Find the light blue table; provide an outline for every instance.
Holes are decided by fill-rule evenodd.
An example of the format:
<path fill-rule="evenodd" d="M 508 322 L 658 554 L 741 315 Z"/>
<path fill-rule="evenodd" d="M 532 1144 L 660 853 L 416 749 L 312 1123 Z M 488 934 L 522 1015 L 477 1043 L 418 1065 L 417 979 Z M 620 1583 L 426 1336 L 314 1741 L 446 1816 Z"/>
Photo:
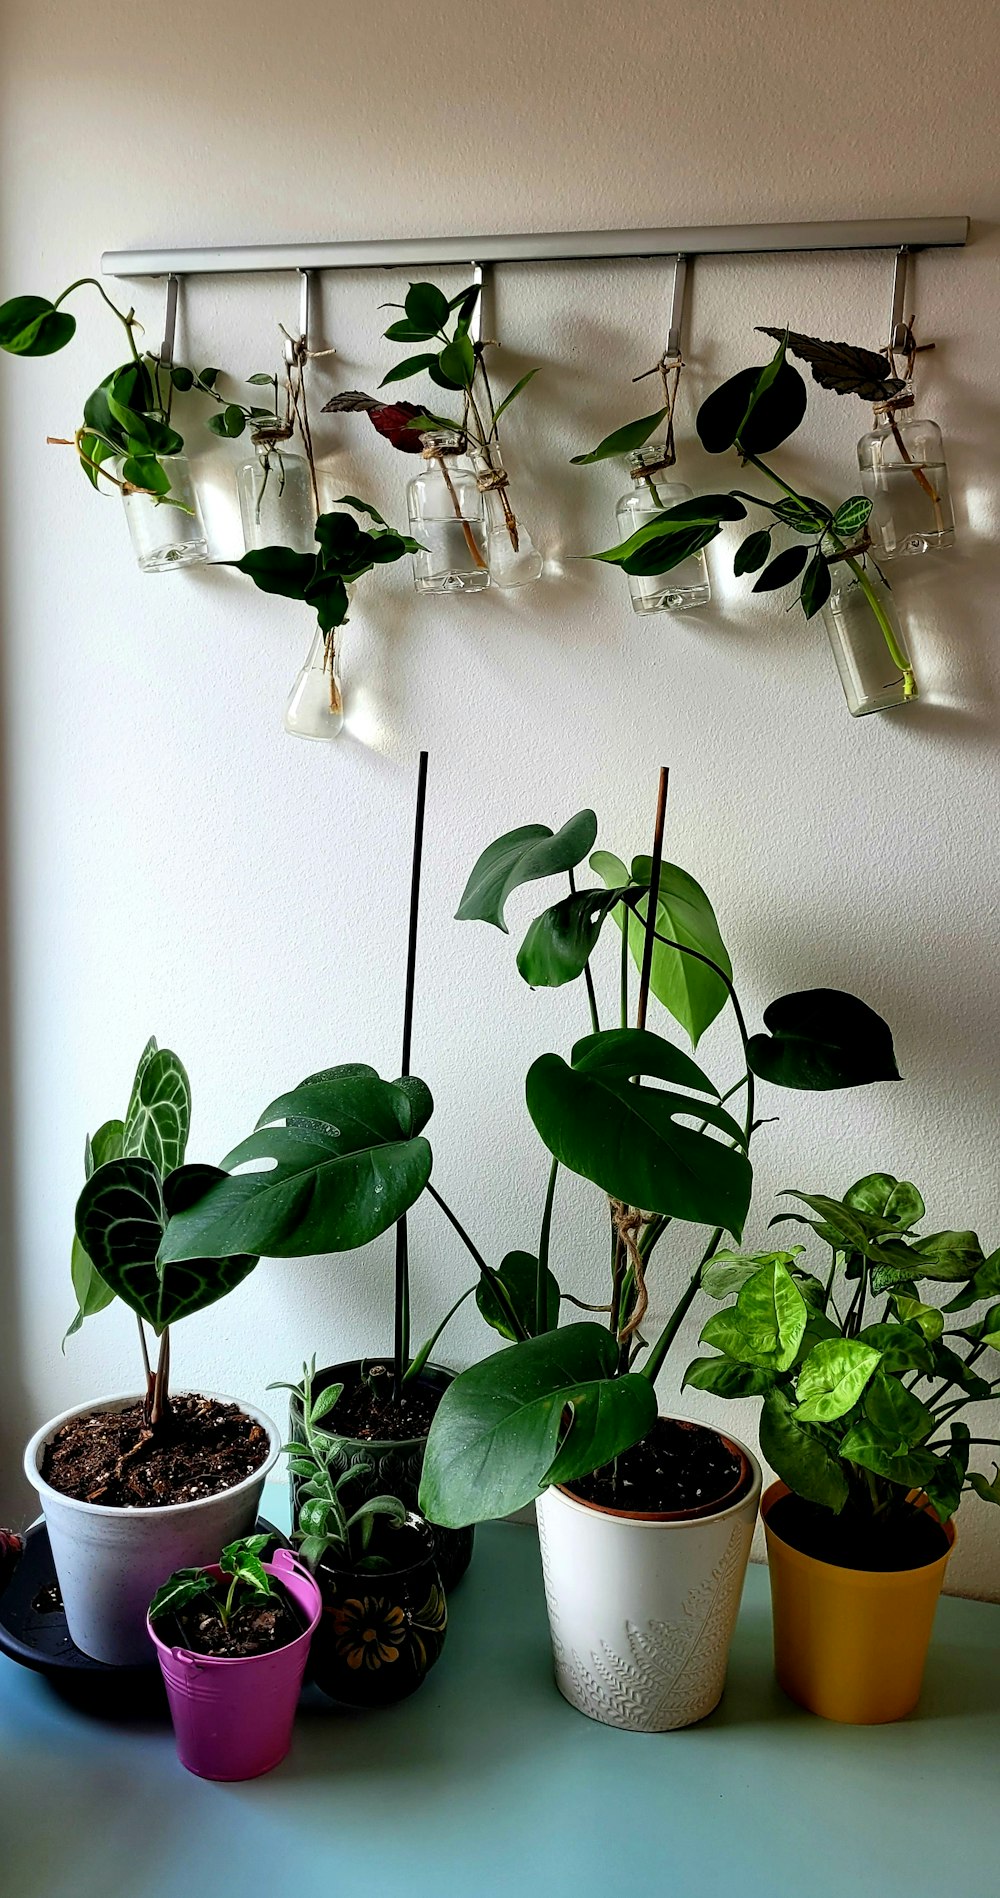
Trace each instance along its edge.
<path fill-rule="evenodd" d="M 502 1525 L 480 1531 L 473 1567 L 455 1597 L 445 1655 L 423 1689 L 409 1702 L 379 1714 L 341 1715 L 313 1688 L 304 1696 L 291 1757 L 269 1777 L 233 1787 L 200 1782 L 179 1767 L 167 1724 L 108 1724 L 68 1709 L 41 1679 L 0 1658 L 0 1886 L 6 1898 L 397 1898 L 617 1898 L 898 1898 L 1000 1898 L 1000 1608 L 950 1598 L 941 1604 L 920 1716 L 892 1727 L 844 1729 L 805 1715 L 782 1696 L 771 1679 L 767 1572 L 750 1569 L 723 1705 L 705 1724 L 681 1733 L 646 1737 L 600 1728 L 567 1707 L 552 1684 L 536 1540 L 531 1530 Z"/>

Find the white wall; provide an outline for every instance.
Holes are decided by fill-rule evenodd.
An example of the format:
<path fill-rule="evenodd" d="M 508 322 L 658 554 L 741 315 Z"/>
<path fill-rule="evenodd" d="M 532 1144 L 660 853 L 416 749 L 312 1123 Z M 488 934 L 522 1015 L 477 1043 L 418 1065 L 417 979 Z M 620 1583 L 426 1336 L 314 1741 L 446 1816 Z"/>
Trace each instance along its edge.
<path fill-rule="evenodd" d="M 396 1064 L 415 753 L 430 747 L 431 784 L 415 1064 L 436 1090 L 436 1173 L 490 1254 L 533 1241 L 546 1164 L 521 1102 L 528 1059 L 577 1032 L 581 997 L 524 990 L 513 955 L 531 900 L 512 903 L 512 941 L 451 919 L 466 872 L 482 844 L 507 826 L 597 807 L 605 844 L 626 855 L 647 846 L 658 763 L 672 766 L 668 847 L 712 892 L 751 1012 L 793 986 L 847 985 L 892 1023 L 905 1082 L 840 1097 L 768 1096 L 750 1238 L 760 1238 L 783 1185 L 838 1189 L 874 1166 L 917 1178 L 937 1225 L 977 1225 L 988 1247 L 1000 1240 L 996 1163 L 997 419 L 996 62 L 1000 25 L 988 0 L 957 0 L 943 17 L 845 0 L 836 13 L 738 0 L 458 4 L 300 5 L 293 20 L 254 0 L 152 10 L 40 0 L 6 22 L 2 292 L 55 293 L 111 246 L 970 212 L 972 248 L 919 260 L 916 309 L 937 352 L 921 359 L 922 403 L 948 430 L 960 546 L 901 585 L 926 697 L 914 712 L 851 722 L 821 627 L 734 590 L 726 548 L 712 550 L 716 605 L 688 621 L 633 619 L 620 576 L 578 562 L 611 533 L 618 473 L 568 468 L 568 457 L 643 405 L 629 385 L 663 345 L 670 268 L 657 263 L 504 269 L 496 288 L 504 376 L 545 366 L 508 431 L 518 500 L 553 571 L 532 595 L 418 602 L 402 569 L 361 588 L 344 648 L 354 733 L 333 749 L 296 743 L 281 732 L 282 705 L 310 632 L 304 614 L 222 571 L 146 579 L 133 566 L 117 501 L 99 502 L 48 434 L 71 431 L 83 395 L 119 357 L 113 319 L 82 298 L 80 340 L 55 360 L 1 365 L 9 1002 L 6 1345 L 3 1420 L 8 1507 L 26 1509 L 15 1461 L 27 1427 L 67 1403 L 135 1381 L 134 1327 L 116 1308 L 59 1351 L 71 1297 L 67 1254 L 85 1130 L 123 1105 L 134 1060 L 150 1031 L 183 1053 L 196 1090 L 193 1157 L 218 1158 L 280 1087 L 338 1058 Z M 174 1347 L 178 1376 L 260 1400 L 268 1378 L 390 1339 L 389 1242 L 346 1260 L 267 1264 L 226 1304 L 184 1324 Z M 694 269 L 681 465 L 692 481 L 720 478 L 692 441 L 695 404 L 714 382 L 755 355 L 755 321 L 880 343 L 892 269 L 885 256 L 710 259 Z M 182 352 L 249 371 L 275 359 L 278 319 L 295 320 L 296 289 L 281 281 L 197 283 L 185 297 Z M 339 352 L 318 386 L 372 386 L 391 359 L 376 304 L 401 292 L 403 277 L 327 278 L 322 331 Z M 824 493 L 848 493 L 864 410 L 818 393 L 784 464 Z M 343 491 L 362 491 L 399 520 L 407 465 L 353 419 L 323 437 Z M 461 1251 L 428 1205 L 413 1216 L 416 1327 L 427 1327 L 468 1277 Z M 594 1196 L 566 1187 L 556 1270 L 586 1296 L 605 1256 Z M 953 1586 L 998 1596 L 1000 1520 L 973 1499 L 964 1506 Z M 491 1342 L 466 1307 L 446 1347 L 463 1364 Z M 140 284 L 135 299 L 157 341 L 161 293 Z M 235 551 L 232 510 L 214 511 L 215 552 Z M 228 480 L 227 453 L 204 435 L 202 470 Z M 720 1027 L 701 1046 L 711 1064 L 733 1055 Z M 663 1386 L 671 1403 L 689 1339 Z M 750 1405 L 729 1420 L 750 1435 Z M 719 1418 L 708 1398 L 684 1408 Z"/>

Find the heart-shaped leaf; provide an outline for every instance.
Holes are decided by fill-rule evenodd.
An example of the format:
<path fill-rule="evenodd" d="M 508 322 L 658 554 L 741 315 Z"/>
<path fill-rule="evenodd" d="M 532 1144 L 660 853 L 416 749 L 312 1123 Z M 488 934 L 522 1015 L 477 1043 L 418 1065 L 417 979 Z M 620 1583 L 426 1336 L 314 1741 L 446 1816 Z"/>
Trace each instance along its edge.
<path fill-rule="evenodd" d="M 12 354 L 37 357 L 52 354 L 63 348 L 72 339 L 76 329 L 76 319 L 68 313 L 60 311 L 47 299 L 31 296 L 21 296 L 10 299 L 0 307 L 0 347 Z"/>
<path fill-rule="evenodd" d="M 658 1406 L 651 1381 L 635 1373 L 617 1377 L 618 1346 L 610 1331 L 589 1322 L 556 1329 L 495 1353 L 453 1380 L 435 1413 L 424 1458 L 418 1506 L 431 1521 L 453 1528 L 503 1516 L 533 1501 L 550 1482 L 568 1482 L 601 1466 L 645 1436 L 655 1422 Z M 572 1411 L 571 1427 L 566 1432 L 566 1410 Z"/>
<path fill-rule="evenodd" d="M 482 1276 L 476 1290 L 476 1303 L 481 1314 L 488 1324 L 503 1337 L 512 1340 L 535 1333 L 536 1323 L 537 1259 L 527 1252 L 515 1250 L 507 1254 L 495 1272 L 505 1290 L 512 1309 L 520 1322 L 521 1330 L 516 1333 L 491 1281 Z M 546 1311 L 547 1329 L 553 1329 L 558 1325 L 560 1306 L 559 1286 L 551 1270 L 546 1271 Z"/>
<path fill-rule="evenodd" d="M 833 520 L 833 528 L 838 535 L 845 538 L 851 538 L 862 531 L 869 520 L 874 503 L 872 499 L 866 496 L 852 496 L 843 502 L 836 510 Z"/>
<path fill-rule="evenodd" d="M 805 413 L 807 399 L 804 379 L 786 362 L 777 358 L 762 367 L 742 370 L 715 390 L 699 408 L 696 426 L 703 445 L 708 453 L 721 453 L 738 445 L 743 454 L 765 455 L 786 440 L 799 427 Z"/>
<path fill-rule="evenodd" d="M 162 1178 L 181 1165 L 185 1154 L 190 1123 L 191 1097 L 188 1076 L 178 1056 L 169 1050 L 158 1050 L 153 1043 L 144 1053 L 137 1071 L 124 1125 L 122 1152 L 125 1157 L 141 1157 L 151 1161 Z"/>
<path fill-rule="evenodd" d="M 163 1187 L 155 1164 L 145 1158 L 121 1158 L 98 1168 L 85 1186 L 76 1208 L 77 1235 L 102 1276 L 118 1297 L 158 1332 L 181 1318 L 206 1307 L 237 1285 L 257 1265 L 256 1257 L 196 1258 L 177 1266 L 157 1264 L 157 1252 L 165 1232 L 169 1197 L 183 1204 L 191 1191 L 202 1190 L 209 1176 L 221 1177 L 217 1169 L 199 1167 L 178 1169 Z"/>
<path fill-rule="evenodd" d="M 456 916 L 456 920 L 484 920 L 507 932 L 503 909 L 510 894 L 523 884 L 576 868 L 592 847 L 597 832 L 597 820 L 593 811 L 585 810 L 575 815 L 556 833 L 542 825 L 528 825 L 503 835 L 483 851 L 469 876 Z"/>
<path fill-rule="evenodd" d="M 828 1423 L 846 1415 L 860 1399 L 880 1363 L 880 1352 L 854 1339 L 836 1337 L 817 1343 L 808 1354 L 799 1370 L 796 1386 L 797 1405 L 795 1416 L 798 1422 Z"/>
<path fill-rule="evenodd" d="M 700 1339 L 738 1362 L 776 1371 L 788 1370 L 795 1360 L 806 1329 L 809 1314 L 804 1297 L 780 1255 L 774 1255 L 742 1285 L 734 1306 L 712 1315 L 703 1328 Z"/>
<path fill-rule="evenodd" d="M 695 879 L 677 865 L 663 863 L 660 870 L 656 926 L 660 940 L 654 941 L 650 981 L 652 994 L 684 1028 L 695 1047 L 703 1033 L 728 1002 L 728 989 L 717 969 L 731 977 L 731 965 L 710 900 Z M 589 865 L 611 888 L 629 882 L 648 891 L 652 868 L 650 857 L 635 857 L 629 872 L 623 862 L 608 851 L 593 853 Z M 638 969 L 642 967 L 648 896 L 644 896 L 626 910 L 630 953 Z M 612 913 L 619 928 L 626 926 L 626 911 L 620 905 Z M 678 942 L 680 949 L 667 946 Z"/>
<path fill-rule="evenodd" d="M 867 1005 L 846 992 L 816 988 L 781 997 L 765 1009 L 763 1019 L 769 1034 L 760 1033 L 749 1038 L 748 1061 L 755 1075 L 775 1085 L 803 1090 L 829 1090 L 900 1078 L 895 1059 L 891 1033 L 885 1022 Z"/>

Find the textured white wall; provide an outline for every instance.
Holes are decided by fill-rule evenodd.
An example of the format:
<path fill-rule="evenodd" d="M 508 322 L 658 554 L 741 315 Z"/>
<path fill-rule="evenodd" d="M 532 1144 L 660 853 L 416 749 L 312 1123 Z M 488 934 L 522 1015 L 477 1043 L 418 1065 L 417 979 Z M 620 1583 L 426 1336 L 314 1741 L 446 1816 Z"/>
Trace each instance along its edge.
<path fill-rule="evenodd" d="M 436 1090 L 436 1175 L 491 1255 L 534 1239 L 546 1164 L 521 1102 L 528 1060 L 581 1029 L 581 997 L 524 990 L 513 954 L 533 897 L 511 903 L 512 940 L 451 920 L 465 874 L 483 842 L 513 824 L 598 808 L 602 842 L 624 854 L 647 847 L 657 764 L 672 765 L 668 848 L 712 893 L 751 1012 L 792 986 L 847 985 L 893 1024 L 905 1084 L 827 1098 L 767 1095 L 751 1239 L 761 1238 L 780 1186 L 839 1189 L 873 1166 L 917 1178 L 937 1225 L 978 1225 L 988 1246 L 1000 1240 L 996 1160 L 997 418 L 996 61 L 1000 24 L 988 0 L 958 0 L 940 19 L 847 0 L 836 13 L 742 0 L 459 4 L 299 5 L 291 23 L 257 0 L 176 1 L 169 13 L 43 0 L 8 19 L 3 76 L 3 290 L 54 293 L 113 246 L 963 212 L 976 219 L 971 249 L 919 260 L 916 309 L 938 351 L 921 362 L 925 405 L 948 430 L 960 546 L 902 581 L 926 701 L 913 713 L 851 722 L 821 627 L 734 593 L 725 548 L 713 550 L 714 607 L 685 621 L 633 619 L 620 576 L 577 561 L 612 532 L 617 472 L 570 470 L 567 458 L 641 406 L 628 381 L 663 347 L 670 267 L 655 263 L 504 269 L 495 301 L 505 376 L 545 366 L 508 431 L 518 501 L 552 569 L 528 596 L 418 602 L 402 569 L 363 586 L 344 645 L 354 733 L 334 749 L 297 744 L 281 732 L 282 704 L 310 633 L 305 615 L 226 572 L 143 578 L 133 565 L 117 501 L 98 502 L 48 434 L 71 430 L 83 395 L 117 358 L 114 322 L 83 302 L 80 340 L 53 361 L 1 365 L 9 1009 L 4 1470 L 10 1508 L 27 1507 L 15 1460 L 28 1427 L 69 1402 L 135 1381 L 133 1321 L 114 1309 L 58 1352 L 72 1304 L 66 1266 L 84 1131 L 123 1105 L 134 1059 L 151 1030 L 184 1055 L 195 1089 L 194 1157 L 218 1158 L 280 1087 L 338 1058 L 396 1063 L 415 755 L 429 746 L 431 772 L 415 1064 Z M 267 1378 L 389 1341 L 389 1242 L 344 1260 L 267 1264 L 227 1304 L 185 1324 L 176 1340 L 177 1375 L 261 1400 Z M 696 401 L 751 352 L 757 320 L 880 343 L 889 301 L 887 257 L 709 259 L 694 270 L 681 461 L 689 480 L 720 479 L 692 440 Z M 196 283 L 185 297 L 182 352 L 249 371 L 269 363 L 298 295 L 283 281 Z M 326 278 L 322 332 L 338 351 L 327 386 L 372 386 L 391 360 L 376 305 L 405 287 L 402 276 Z M 849 493 L 863 409 L 817 394 L 785 464 L 826 493 Z M 406 465 L 355 419 L 323 436 L 339 482 L 401 519 Z M 429 1205 L 412 1218 L 416 1328 L 428 1327 L 468 1278 L 460 1249 Z M 555 1265 L 565 1284 L 597 1288 L 604 1250 L 594 1195 L 564 1187 Z M 1000 1595 L 997 1516 L 968 1501 L 951 1582 L 967 1592 Z M 463 1364 L 491 1343 L 467 1306 L 445 1353 Z M 224 484 L 233 455 L 204 434 L 202 471 Z M 234 511 L 213 507 L 215 552 L 238 551 Z M 156 341 L 161 293 L 139 285 L 136 300 Z M 710 1065 L 733 1053 L 720 1026 L 701 1046 Z M 672 1402 L 688 1339 L 662 1385 Z M 685 1409 L 719 1419 L 719 1409 L 692 1394 Z M 752 1435 L 750 1405 L 728 1420 Z"/>

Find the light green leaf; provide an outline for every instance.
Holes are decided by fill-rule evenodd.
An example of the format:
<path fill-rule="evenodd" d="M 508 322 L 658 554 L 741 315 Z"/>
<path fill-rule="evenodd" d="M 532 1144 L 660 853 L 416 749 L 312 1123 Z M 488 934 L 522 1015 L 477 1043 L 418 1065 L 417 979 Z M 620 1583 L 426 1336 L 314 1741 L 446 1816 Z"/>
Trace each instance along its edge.
<path fill-rule="evenodd" d="M 773 1374 L 765 1370 L 735 1362 L 724 1356 L 696 1359 L 686 1369 L 681 1388 L 689 1386 L 710 1391 L 724 1400 L 765 1395 L 774 1382 Z"/>
<path fill-rule="evenodd" d="M 776 1256 L 749 1278 L 740 1290 L 734 1307 L 712 1315 L 702 1330 L 701 1339 L 739 1362 L 779 1371 L 788 1370 L 796 1358 L 807 1324 L 808 1308 L 800 1290 L 780 1256 Z"/>
<path fill-rule="evenodd" d="M 848 1499 L 848 1481 L 839 1458 L 832 1454 L 812 1427 L 797 1422 L 788 1397 L 776 1387 L 766 1395 L 762 1409 L 760 1427 L 760 1449 L 777 1475 L 796 1494 L 804 1499 L 839 1513 Z"/>
<path fill-rule="evenodd" d="M 720 1251 L 703 1266 L 701 1273 L 701 1287 L 708 1295 L 718 1300 L 723 1300 L 740 1291 L 745 1284 L 763 1268 L 778 1260 L 787 1266 L 791 1266 L 797 1256 L 805 1250 L 800 1245 L 785 1252 L 767 1254 L 747 1255 L 730 1250 Z"/>
<path fill-rule="evenodd" d="M 571 465 L 586 465 L 617 456 L 625 456 L 635 451 L 644 444 L 667 417 L 668 411 L 665 407 L 619 428 L 603 439 L 593 451 L 571 457 Z"/>
<path fill-rule="evenodd" d="M 844 1195 L 844 1205 L 872 1216 L 901 1231 L 907 1231 L 918 1223 L 925 1213 L 924 1201 L 917 1188 L 911 1182 L 901 1181 L 886 1173 L 873 1173 L 856 1182 Z"/>
<path fill-rule="evenodd" d="M 914 1297 L 897 1293 L 892 1296 L 892 1305 L 898 1317 L 902 1322 L 915 1326 L 925 1338 L 932 1342 L 941 1337 L 944 1326 L 944 1317 L 940 1308 L 926 1304 Z"/>
<path fill-rule="evenodd" d="M 697 956 L 706 956 L 731 979 L 732 968 L 711 903 L 701 886 L 678 865 L 661 864 L 655 929 L 668 942 L 654 941 L 650 980 L 652 993 L 688 1034 L 694 1047 L 728 1000 L 728 989 L 720 974 Z M 622 861 L 609 852 L 597 851 L 590 857 L 590 866 L 610 888 L 631 882 L 648 891 L 652 866 L 650 857 L 634 858 L 630 873 Z M 637 967 L 642 968 L 646 916 L 648 905 L 648 893 L 628 909 L 627 922 L 630 952 Z M 619 928 L 624 927 L 624 907 L 619 905 L 612 913 Z M 667 947 L 667 942 L 681 944 L 680 948 Z"/>
<path fill-rule="evenodd" d="M 795 1416 L 798 1422 L 827 1423 L 842 1417 L 857 1403 L 879 1364 L 881 1355 L 874 1349 L 855 1340 L 839 1337 L 817 1343 L 808 1354 L 799 1372 L 796 1387 L 797 1405 Z"/>

